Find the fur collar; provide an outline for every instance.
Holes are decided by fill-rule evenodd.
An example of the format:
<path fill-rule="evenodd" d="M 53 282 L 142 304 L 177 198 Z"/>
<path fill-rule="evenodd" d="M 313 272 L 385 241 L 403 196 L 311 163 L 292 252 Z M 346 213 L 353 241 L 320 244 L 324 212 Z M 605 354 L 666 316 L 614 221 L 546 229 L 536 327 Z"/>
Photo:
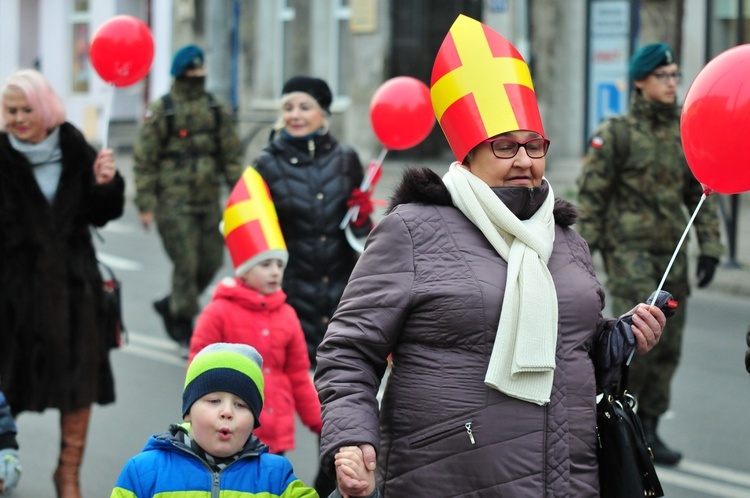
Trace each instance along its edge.
<path fill-rule="evenodd" d="M 427 168 L 411 168 L 406 170 L 400 183 L 392 195 L 388 209 L 388 214 L 401 204 L 416 203 L 444 206 L 453 206 L 450 195 L 441 178 L 433 171 Z M 563 226 L 572 226 L 578 218 L 577 208 L 569 202 L 556 197 L 554 209 L 554 216 L 557 224 Z"/>

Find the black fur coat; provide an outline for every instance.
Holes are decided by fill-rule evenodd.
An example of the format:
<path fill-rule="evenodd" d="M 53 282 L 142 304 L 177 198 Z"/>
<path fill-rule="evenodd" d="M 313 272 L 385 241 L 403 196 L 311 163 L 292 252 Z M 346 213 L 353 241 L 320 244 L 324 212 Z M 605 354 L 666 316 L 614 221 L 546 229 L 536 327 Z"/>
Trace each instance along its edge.
<path fill-rule="evenodd" d="M 108 184 L 96 185 L 93 170 L 96 152 L 73 125 L 66 123 L 60 126 L 60 146 L 62 153 L 62 170 L 52 206 L 41 192 L 29 161 L 11 146 L 7 133 L 0 133 L 0 387 L 4 392 L 14 413 L 55 408 L 65 412 L 95 403 L 114 402 L 114 384 L 104 332 L 104 301 L 102 285 L 90 232 L 90 226 L 101 226 L 122 215 L 124 203 L 124 181 L 119 174 Z"/>

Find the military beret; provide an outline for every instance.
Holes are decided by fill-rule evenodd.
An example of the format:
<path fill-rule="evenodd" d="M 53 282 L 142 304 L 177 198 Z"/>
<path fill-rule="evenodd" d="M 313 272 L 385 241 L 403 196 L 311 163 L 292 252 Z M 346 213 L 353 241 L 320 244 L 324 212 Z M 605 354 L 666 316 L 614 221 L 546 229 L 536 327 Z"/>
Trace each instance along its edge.
<path fill-rule="evenodd" d="M 670 46 L 665 43 L 653 43 L 641 47 L 632 57 L 630 61 L 629 70 L 630 76 L 633 80 L 638 81 L 645 79 L 654 69 L 658 67 L 675 63 L 676 59 L 673 51 Z"/>
<path fill-rule="evenodd" d="M 204 62 L 204 53 L 201 48 L 195 45 L 187 45 L 178 50 L 173 59 L 171 67 L 171 75 L 176 78 L 182 76 L 186 70 L 201 67 Z"/>
<path fill-rule="evenodd" d="M 332 94 L 330 89 L 326 82 L 321 79 L 303 76 L 296 76 L 289 79 L 284 85 L 282 91 L 282 95 L 294 92 L 303 92 L 312 96 L 326 113 L 330 114 L 330 106 L 332 102 Z"/>

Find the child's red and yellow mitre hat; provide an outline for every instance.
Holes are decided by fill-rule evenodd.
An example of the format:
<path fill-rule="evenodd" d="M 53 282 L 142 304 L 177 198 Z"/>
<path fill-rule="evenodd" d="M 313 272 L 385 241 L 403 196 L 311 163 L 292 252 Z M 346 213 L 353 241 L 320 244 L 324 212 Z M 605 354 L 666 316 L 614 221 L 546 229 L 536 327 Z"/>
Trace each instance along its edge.
<path fill-rule="evenodd" d="M 280 259 L 286 264 L 288 257 L 286 246 L 279 224 L 277 214 L 267 186 L 260 174 L 253 167 L 247 167 L 239 181 L 235 185 L 227 202 L 223 216 L 222 231 L 235 268 L 235 275 L 240 276 L 262 261 L 269 259 Z"/>
<path fill-rule="evenodd" d="M 529 69 L 522 56 L 510 42 L 489 27 L 467 16 L 460 15 L 453 24 L 440 47 L 433 66 L 431 81 L 431 98 L 434 112 L 456 158 L 461 162 L 472 148 L 487 139 L 506 132 L 518 130 L 530 130 L 545 136 Z"/>

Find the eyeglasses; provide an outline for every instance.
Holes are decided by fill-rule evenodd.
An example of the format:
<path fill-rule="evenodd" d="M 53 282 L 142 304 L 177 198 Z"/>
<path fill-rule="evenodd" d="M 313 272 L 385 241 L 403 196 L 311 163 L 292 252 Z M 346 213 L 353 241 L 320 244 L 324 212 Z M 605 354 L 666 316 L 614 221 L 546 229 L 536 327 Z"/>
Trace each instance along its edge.
<path fill-rule="evenodd" d="M 516 156 L 520 147 L 524 148 L 528 156 L 533 159 L 538 159 L 544 157 L 548 150 L 551 141 L 545 138 L 536 137 L 523 141 L 518 141 L 504 137 L 485 140 L 485 143 L 488 143 L 495 157 L 502 159 L 510 159 Z"/>
<path fill-rule="evenodd" d="M 657 72 L 650 74 L 659 80 L 663 84 L 668 84 L 671 79 L 674 79 L 676 83 L 679 83 L 682 77 L 681 72 L 676 72 L 669 73 L 661 72 Z"/>

